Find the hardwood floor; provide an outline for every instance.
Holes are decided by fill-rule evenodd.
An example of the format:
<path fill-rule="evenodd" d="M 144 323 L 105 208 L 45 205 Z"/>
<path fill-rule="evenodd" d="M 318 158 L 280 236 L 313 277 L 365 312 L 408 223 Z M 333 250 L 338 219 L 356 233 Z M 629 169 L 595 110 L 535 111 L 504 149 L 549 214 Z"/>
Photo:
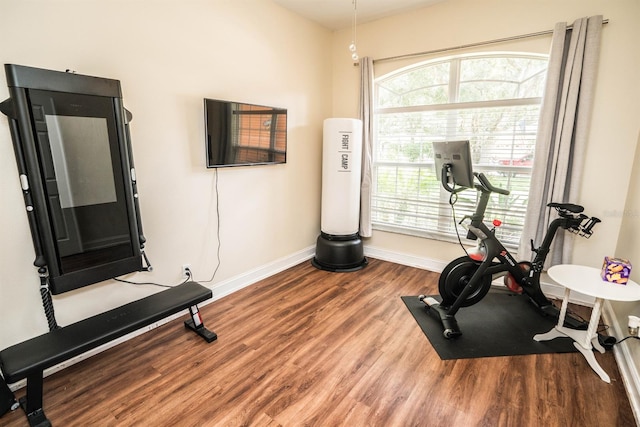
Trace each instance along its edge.
<path fill-rule="evenodd" d="M 600 380 L 579 353 L 441 361 L 399 297 L 437 292 L 437 273 L 371 259 L 368 267 L 356 273 L 333 273 L 317 270 L 306 262 L 201 308 L 205 324 L 219 335 L 218 341 L 210 344 L 183 328 L 182 321 L 174 321 L 55 374 L 45 379 L 44 410 L 54 426 L 473 426 L 632 426 L 636 424 L 612 352 L 595 356 L 612 379 L 611 385 Z M 24 426 L 28 424 L 20 409 L 0 419 L 1 426 Z"/>

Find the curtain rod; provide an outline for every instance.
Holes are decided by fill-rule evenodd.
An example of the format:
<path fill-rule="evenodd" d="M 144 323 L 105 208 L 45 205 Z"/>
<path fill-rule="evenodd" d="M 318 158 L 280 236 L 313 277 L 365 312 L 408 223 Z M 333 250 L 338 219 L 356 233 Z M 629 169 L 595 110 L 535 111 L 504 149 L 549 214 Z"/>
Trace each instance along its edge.
<path fill-rule="evenodd" d="M 373 60 L 373 63 L 385 62 L 390 61 L 414 57 L 420 56 L 424 56 L 432 54 L 481 46 L 517 40 L 525 38 L 531 38 L 549 34 L 553 34 L 553 30 L 542 31 L 498 39 L 461 45 L 452 47 L 414 53 L 382 58 Z M 602 24 L 606 24 L 610 21 L 607 19 L 603 19 Z M 573 25 L 568 25 L 566 29 L 571 29 Z M 353 65 L 359 65 L 357 62 Z"/>

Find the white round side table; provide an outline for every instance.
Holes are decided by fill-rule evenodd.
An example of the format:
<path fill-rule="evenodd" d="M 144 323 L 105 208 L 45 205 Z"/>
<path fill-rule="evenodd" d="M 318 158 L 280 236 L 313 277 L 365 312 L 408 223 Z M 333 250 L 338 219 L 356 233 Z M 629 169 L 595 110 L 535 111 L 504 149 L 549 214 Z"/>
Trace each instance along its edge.
<path fill-rule="evenodd" d="M 629 280 L 626 285 L 611 283 L 603 280 L 600 275 L 601 269 L 591 267 L 565 264 L 551 267 L 548 271 L 549 276 L 565 288 L 565 292 L 557 325 L 547 333 L 534 335 L 534 341 L 545 341 L 559 337 L 568 336 L 574 340 L 574 345 L 583 355 L 591 367 L 600 377 L 604 381 L 610 384 L 610 378 L 596 360 L 592 350 L 594 346 L 599 352 L 604 353 L 604 348 L 599 344 L 596 330 L 599 322 L 603 300 L 630 301 L 640 301 L 640 285 L 633 281 Z M 595 297 L 595 302 L 592 311 L 587 331 L 563 327 L 571 289 L 586 295 Z"/>

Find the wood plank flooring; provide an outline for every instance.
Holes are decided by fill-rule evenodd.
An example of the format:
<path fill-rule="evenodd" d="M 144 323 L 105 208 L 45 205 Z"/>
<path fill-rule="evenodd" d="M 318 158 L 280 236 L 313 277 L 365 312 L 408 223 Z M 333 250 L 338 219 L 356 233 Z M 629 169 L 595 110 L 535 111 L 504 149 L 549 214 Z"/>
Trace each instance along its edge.
<path fill-rule="evenodd" d="M 612 379 L 611 385 L 601 381 L 579 353 L 441 361 L 399 297 L 437 292 L 437 273 L 372 259 L 368 267 L 356 273 L 333 273 L 314 269 L 308 261 L 201 308 L 205 324 L 219 335 L 218 341 L 210 344 L 183 328 L 182 321 L 174 321 L 46 378 L 44 396 L 45 411 L 54 426 L 478 426 L 632 426 L 636 424 L 612 352 L 595 356 Z M 0 418 L 0 426 L 26 426 L 24 414 L 19 410 Z"/>

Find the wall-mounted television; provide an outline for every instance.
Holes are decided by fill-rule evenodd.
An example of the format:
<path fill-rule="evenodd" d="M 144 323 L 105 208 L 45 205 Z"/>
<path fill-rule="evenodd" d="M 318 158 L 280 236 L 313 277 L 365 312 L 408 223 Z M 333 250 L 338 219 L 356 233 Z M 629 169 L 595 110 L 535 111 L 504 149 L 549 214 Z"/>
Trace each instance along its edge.
<path fill-rule="evenodd" d="M 286 163 L 287 145 L 287 110 L 282 108 L 212 99 L 204 99 L 206 143 L 206 166 L 210 168 L 236 166 L 276 164 Z"/>

